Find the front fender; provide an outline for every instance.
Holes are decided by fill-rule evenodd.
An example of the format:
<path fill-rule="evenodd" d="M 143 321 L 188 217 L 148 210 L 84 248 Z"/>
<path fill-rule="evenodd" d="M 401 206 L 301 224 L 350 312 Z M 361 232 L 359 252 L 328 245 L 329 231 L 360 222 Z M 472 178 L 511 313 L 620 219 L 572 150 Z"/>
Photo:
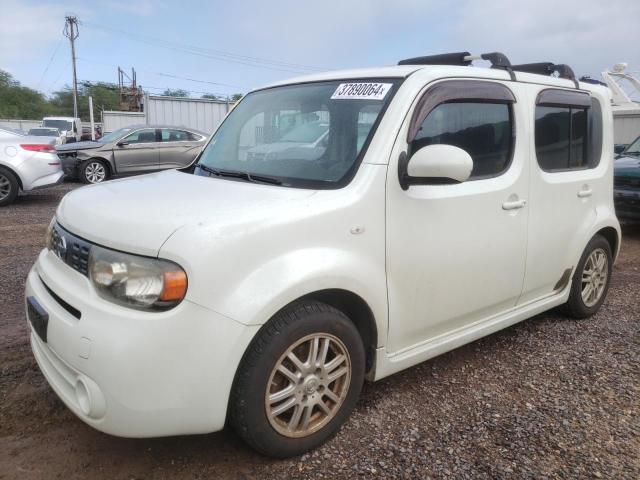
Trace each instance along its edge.
<path fill-rule="evenodd" d="M 245 324 L 263 324 L 282 308 L 299 298 L 317 291 L 329 289 L 342 289 L 353 293 L 364 299 L 371 309 L 376 321 L 380 339 L 386 338 L 387 323 L 386 286 L 384 264 L 375 265 L 366 258 L 358 256 L 348 251 L 333 250 L 328 248 L 309 248 L 287 253 L 264 263 L 254 270 L 233 288 L 226 299 L 224 307 L 231 317 Z"/>

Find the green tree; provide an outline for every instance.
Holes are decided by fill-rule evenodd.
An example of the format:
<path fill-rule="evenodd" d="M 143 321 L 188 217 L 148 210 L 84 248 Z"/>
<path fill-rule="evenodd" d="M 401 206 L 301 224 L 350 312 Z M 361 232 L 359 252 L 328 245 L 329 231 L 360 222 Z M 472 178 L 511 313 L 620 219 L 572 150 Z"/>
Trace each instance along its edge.
<path fill-rule="evenodd" d="M 217 95 L 209 93 L 201 95 L 201 98 L 206 99 L 214 100 L 218 100 L 220 99 Z"/>
<path fill-rule="evenodd" d="M 235 93 L 230 97 L 231 101 L 237 102 L 238 101 L 243 97 L 243 94 L 239 93 Z"/>
<path fill-rule="evenodd" d="M 21 86 L 19 82 L 13 78 L 11 74 L 0 69 L 0 118 L 10 118 L 39 119 L 46 115 L 48 111 L 48 104 L 46 99 L 43 94 L 32 89 Z"/>
<path fill-rule="evenodd" d="M 166 89 L 162 94 L 163 96 L 184 97 L 189 97 L 189 93 L 185 90 L 181 89 Z"/>
<path fill-rule="evenodd" d="M 119 110 L 119 96 L 118 87 L 113 84 L 102 82 L 83 82 L 78 85 L 78 113 L 83 121 L 89 121 L 90 117 L 89 110 L 89 96 L 93 97 L 94 117 L 98 122 L 99 118 L 99 112 L 102 110 Z M 52 93 L 50 101 L 50 114 L 65 116 L 73 116 L 73 91 L 71 87 L 66 86 L 61 90 Z"/>

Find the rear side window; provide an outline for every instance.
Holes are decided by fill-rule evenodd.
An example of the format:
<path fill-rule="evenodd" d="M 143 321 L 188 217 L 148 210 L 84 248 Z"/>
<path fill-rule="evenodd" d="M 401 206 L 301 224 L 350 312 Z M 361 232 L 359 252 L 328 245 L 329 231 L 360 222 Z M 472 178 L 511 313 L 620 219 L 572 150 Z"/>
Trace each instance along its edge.
<path fill-rule="evenodd" d="M 133 133 L 124 138 L 123 141 L 131 144 L 138 143 L 152 143 L 156 142 L 156 134 L 155 129 L 143 129 L 145 130 L 140 130 Z"/>
<path fill-rule="evenodd" d="M 165 142 L 180 141 L 196 141 L 200 139 L 200 137 L 190 132 L 181 130 L 167 129 L 161 129 L 161 141 Z"/>
<path fill-rule="evenodd" d="M 509 104 L 462 102 L 441 104 L 431 111 L 422 124 L 413 143 L 412 152 L 427 145 L 442 144 L 456 146 L 466 151 L 472 157 L 473 165 L 470 179 L 486 178 L 498 175 L 506 170 L 510 161 L 513 136 L 513 129 Z"/>
<path fill-rule="evenodd" d="M 538 97 L 535 114 L 535 140 L 536 154 L 539 166 L 544 170 L 549 172 L 593 168 L 599 163 L 601 154 L 602 130 L 601 109 L 598 101 L 585 93 L 556 90 L 544 90 Z"/>

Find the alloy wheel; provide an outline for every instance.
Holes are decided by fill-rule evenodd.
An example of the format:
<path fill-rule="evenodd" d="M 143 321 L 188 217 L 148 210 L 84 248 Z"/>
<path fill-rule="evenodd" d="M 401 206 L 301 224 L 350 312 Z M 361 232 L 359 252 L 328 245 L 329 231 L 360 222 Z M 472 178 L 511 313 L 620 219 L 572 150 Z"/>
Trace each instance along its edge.
<path fill-rule="evenodd" d="M 11 193 L 11 188 L 12 190 L 11 184 L 9 178 L 4 175 L 0 172 L 0 200 L 3 200 L 8 197 Z"/>
<path fill-rule="evenodd" d="M 582 274 L 581 295 L 585 306 L 590 307 L 596 305 L 601 298 L 605 290 L 608 279 L 608 258 L 606 252 L 601 248 L 597 248 L 591 252 L 584 265 Z"/>
<path fill-rule="evenodd" d="M 84 172 L 86 178 L 88 182 L 93 183 L 99 183 L 105 180 L 106 176 L 106 170 L 103 164 L 99 162 L 90 162 L 86 167 Z"/>
<path fill-rule="evenodd" d="M 321 429 L 335 417 L 348 393 L 351 379 L 351 361 L 347 347 L 336 337 L 326 333 L 318 333 L 306 336 L 290 346 L 277 362 L 270 376 L 265 395 L 265 405 L 267 417 L 272 427 L 283 436 L 296 438 L 305 437 Z"/>

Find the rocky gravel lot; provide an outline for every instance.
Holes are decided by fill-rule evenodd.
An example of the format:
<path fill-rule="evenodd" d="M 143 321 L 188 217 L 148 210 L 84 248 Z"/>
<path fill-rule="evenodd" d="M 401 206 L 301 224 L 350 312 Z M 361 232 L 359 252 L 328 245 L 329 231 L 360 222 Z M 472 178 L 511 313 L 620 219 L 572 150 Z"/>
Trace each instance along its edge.
<path fill-rule="evenodd" d="M 311 454 L 285 461 L 265 459 L 247 448 L 231 431 L 198 436 L 143 440 L 121 439 L 97 432 L 76 419 L 61 403 L 42 377 L 30 352 L 22 302 L 23 282 L 43 243 L 44 231 L 62 195 L 79 184 L 70 183 L 21 197 L 15 205 L 0 210 L 0 479 L 80 478 L 109 479 L 174 478 L 182 479 L 233 478 L 591 478 L 640 479 L 640 226 L 625 226 L 621 255 L 614 269 L 612 289 L 600 313 L 589 320 L 573 321 L 556 312 L 547 313 L 376 383 L 366 385 L 354 415 L 333 440 Z"/>

